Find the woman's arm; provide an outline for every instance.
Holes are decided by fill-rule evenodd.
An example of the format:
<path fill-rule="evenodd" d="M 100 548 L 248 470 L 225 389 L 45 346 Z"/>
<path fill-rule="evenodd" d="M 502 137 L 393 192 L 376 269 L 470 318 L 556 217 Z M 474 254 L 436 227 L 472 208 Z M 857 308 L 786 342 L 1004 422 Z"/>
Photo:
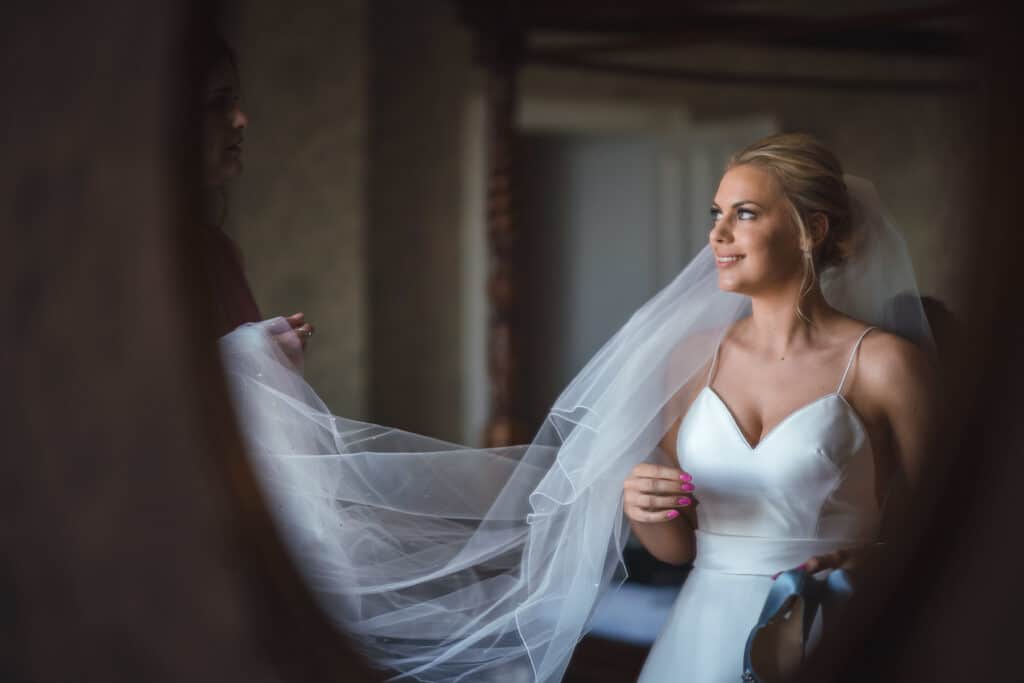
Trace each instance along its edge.
<path fill-rule="evenodd" d="M 899 534 L 901 525 L 911 519 L 910 513 L 927 455 L 931 449 L 938 391 L 938 384 L 936 372 L 923 353 L 913 344 L 892 335 L 886 335 L 868 349 L 873 356 L 863 369 L 865 394 L 880 408 L 889 437 L 886 451 L 890 480 L 885 495 L 884 516 L 882 522 L 883 536 L 890 537 Z"/>
<path fill-rule="evenodd" d="M 884 494 L 884 508 L 881 532 L 882 538 L 898 538 L 903 531 L 902 527 L 910 518 L 920 474 L 931 446 L 938 391 L 937 374 L 925 355 L 916 346 L 893 334 L 872 334 L 865 338 L 851 396 L 857 404 L 867 409 L 880 425 L 875 437 L 884 443 L 872 444 L 883 456 L 881 461 L 889 475 Z M 848 565 L 858 560 L 858 550 L 850 549 L 812 558 L 802 566 L 812 572 Z"/>
<path fill-rule="evenodd" d="M 679 420 L 660 443 L 658 464 L 642 463 L 636 466 L 624 483 L 624 508 L 634 534 L 646 549 L 658 560 L 675 565 L 682 565 L 692 561 L 695 555 L 694 524 L 687 513 L 693 502 L 692 494 L 693 485 L 691 476 L 672 464 L 675 460 L 674 436 L 678 433 Z"/>
<path fill-rule="evenodd" d="M 624 483 L 624 509 L 634 533 L 643 546 L 658 560 L 675 565 L 682 565 L 693 561 L 696 552 L 694 531 L 698 525 L 694 508 L 698 500 L 694 499 L 695 484 L 691 476 L 680 468 L 676 444 L 682 419 L 698 392 L 707 369 L 701 369 L 671 400 L 666 414 L 675 417 L 659 444 L 657 464 L 643 463 L 637 465 Z"/>

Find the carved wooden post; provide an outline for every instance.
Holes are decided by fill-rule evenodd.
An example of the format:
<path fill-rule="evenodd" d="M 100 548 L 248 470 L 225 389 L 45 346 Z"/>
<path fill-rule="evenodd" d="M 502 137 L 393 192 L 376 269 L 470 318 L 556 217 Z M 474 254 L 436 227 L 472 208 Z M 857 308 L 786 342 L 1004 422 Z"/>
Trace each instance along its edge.
<path fill-rule="evenodd" d="M 521 235 L 518 219 L 515 175 L 517 139 L 516 121 L 517 103 L 517 71 L 522 57 L 523 35 L 515 16 L 515 3 L 510 3 L 504 12 L 492 16 L 491 30 L 481 33 L 481 55 L 488 70 L 487 92 L 488 134 L 487 230 L 489 245 L 490 271 L 488 290 L 490 309 L 488 364 L 491 389 L 492 410 L 484 439 L 489 447 L 525 442 L 529 436 L 523 418 L 523 342 L 520 311 L 521 289 L 520 245 Z"/>

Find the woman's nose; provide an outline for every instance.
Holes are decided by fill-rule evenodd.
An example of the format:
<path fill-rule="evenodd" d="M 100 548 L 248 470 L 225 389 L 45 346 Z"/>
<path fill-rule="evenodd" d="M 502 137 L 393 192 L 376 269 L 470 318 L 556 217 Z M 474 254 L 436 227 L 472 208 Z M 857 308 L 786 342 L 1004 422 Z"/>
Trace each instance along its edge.
<path fill-rule="evenodd" d="M 234 129 L 243 129 L 247 127 L 249 122 L 248 116 L 241 108 L 236 106 L 232 111 L 231 120 L 231 124 Z"/>
<path fill-rule="evenodd" d="M 731 241 L 731 234 L 728 228 L 727 222 L 723 217 L 714 223 L 709 233 L 709 240 L 714 243 L 721 243 Z"/>

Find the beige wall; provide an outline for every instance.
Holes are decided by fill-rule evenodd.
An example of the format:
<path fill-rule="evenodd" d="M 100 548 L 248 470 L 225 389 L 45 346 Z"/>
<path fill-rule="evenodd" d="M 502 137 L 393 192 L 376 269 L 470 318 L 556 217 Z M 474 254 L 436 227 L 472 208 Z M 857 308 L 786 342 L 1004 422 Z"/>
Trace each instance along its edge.
<path fill-rule="evenodd" d="M 247 272 L 265 317 L 303 311 L 318 328 L 307 357 L 306 375 L 336 413 L 356 417 L 367 416 L 368 324 L 367 320 L 366 253 L 367 81 L 366 0 L 335 0 L 329 3 L 287 3 L 268 0 L 244 0 L 238 4 L 237 37 L 244 103 L 252 121 L 246 133 L 245 172 L 232 188 L 229 227 L 244 251 Z"/>
<path fill-rule="evenodd" d="M 369 200 L 370 212 L 370 274 L 372 350 L 370 397 L 374 420 L 453 441 L 461 440 L 462 391 L 460 386 L 461 360 L 464 349 L 459 325 L 464 296 L 460 271 L 461 151 L 465 96 L 477 86 L 470 35 L 457 24 L 452 2 L 437 0 L 411 3 L 400 0 L 375 0 L 371 4 L 371 132 Z"/>

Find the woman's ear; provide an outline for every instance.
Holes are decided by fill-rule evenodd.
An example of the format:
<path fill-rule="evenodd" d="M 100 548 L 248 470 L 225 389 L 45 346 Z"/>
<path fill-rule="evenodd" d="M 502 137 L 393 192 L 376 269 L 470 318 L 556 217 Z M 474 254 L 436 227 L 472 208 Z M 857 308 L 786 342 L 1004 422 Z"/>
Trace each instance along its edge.
<path fill-rule="evenodd" d="M 812 242 L 812 249 L 816 249 L 822 245 L 829 231 L 829 221 L 827 215 L 822 212 L 816 212 L 810 215 L 807 225 Z"/>

